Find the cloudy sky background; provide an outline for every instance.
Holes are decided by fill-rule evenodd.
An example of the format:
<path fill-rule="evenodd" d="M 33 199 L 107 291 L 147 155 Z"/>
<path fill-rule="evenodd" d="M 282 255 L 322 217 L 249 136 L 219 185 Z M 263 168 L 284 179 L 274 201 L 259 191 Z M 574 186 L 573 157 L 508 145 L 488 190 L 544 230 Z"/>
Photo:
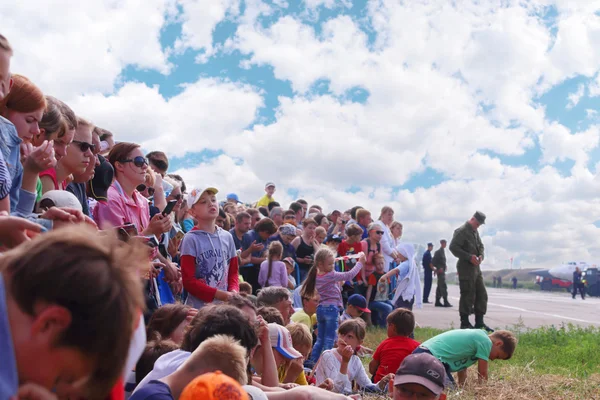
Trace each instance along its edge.
<path fill-rule="evenodd" d="M 461 1 L 431 0 L 106 0 L 102 1 L 26 0 L 0 3 L 1 30 L 16 48 L 11 71 L 28 76 L 45 91 L 69 103 L 77 113 L 114 132 L 119 140 L 140 142 L 146 150 L 166 150 L 174 168 L 191 185 L 215 184 L 224 194 L 235 190 L 248 203 L 261 197 L 266 180 L 278 183 L 276 199 L 286 205 L 298 196 L 328 208 L 346 209 L 358 203 L 376 212 L 384 205 L 391 205 L 405 228 L 404 240 L 420 243 L 451 237 L 452 231 L 479 208 L 489 216 L 482 233 L 488 254 L 486 268 L 507 268 L 513 256 L 515 267 L 544 267 L 570 260 L 600 261 L 600 146 L 600 0 Z"/>

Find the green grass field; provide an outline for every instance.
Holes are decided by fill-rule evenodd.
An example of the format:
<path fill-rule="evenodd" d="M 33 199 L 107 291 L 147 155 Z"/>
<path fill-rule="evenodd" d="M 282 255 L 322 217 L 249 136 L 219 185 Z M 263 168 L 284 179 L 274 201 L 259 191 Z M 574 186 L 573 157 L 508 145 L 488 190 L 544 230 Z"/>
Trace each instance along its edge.
<path fill-rule="evenodd" d="M 485 400 L 490 399 L 600 399 L 600 328 L 583 328 L 572 325 L 534 329 L 526 329 L 518 324 L 511 329 L 517 336 L 520 342 L 512 359 L 507 361 L 496 360 L 490 364 L 490 380 L 485 384 L 478 384 L 476 380 L 476 369 L 470 370 L 466 387 L 449 394 L 448 398 Z M 387 336 L 385 330 L 372 328 L 368 333 L 364 344 L 373 349 Z M 443 331 L 431 328 L 416 328 L 415 339 L 422 342 Z M 366 358 L 364 362 L 366 366 L 371 358 Z"/>

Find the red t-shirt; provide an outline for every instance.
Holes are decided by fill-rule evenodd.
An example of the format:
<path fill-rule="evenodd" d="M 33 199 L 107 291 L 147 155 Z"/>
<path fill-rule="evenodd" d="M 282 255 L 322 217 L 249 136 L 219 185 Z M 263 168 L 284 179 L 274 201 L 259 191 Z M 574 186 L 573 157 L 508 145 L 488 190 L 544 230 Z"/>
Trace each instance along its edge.
<path fill-rule="evenodd" d="M 397 336 L 388 338 L 381 342 L 373 355 L 373 359 L 379 361 L 379 365 L 374 378 L 374 383 L 379 382 L 382 378 L 384 376 L 390 373 L 395 373 L 406 356 L 410 355 L 420 344 L 420 343 L 408 337 L 402 336 Z"/>
<path fill-rule="evenodd" d="M 338 246 L 337 252 L 340 257 L 358 254 L 362 251 L 362 246 L 361 242 L 356 242 L 352 244 L 348 244 L 346 240 L 343 240 Z M 351 259 L 344 262 L 344 271 L 349 271 L 355 265 L 358 260 L 356 259 Z M 360 279 L 361 275 L 359 272 L 356 277 L 352 281 L 356 281 Z"/>

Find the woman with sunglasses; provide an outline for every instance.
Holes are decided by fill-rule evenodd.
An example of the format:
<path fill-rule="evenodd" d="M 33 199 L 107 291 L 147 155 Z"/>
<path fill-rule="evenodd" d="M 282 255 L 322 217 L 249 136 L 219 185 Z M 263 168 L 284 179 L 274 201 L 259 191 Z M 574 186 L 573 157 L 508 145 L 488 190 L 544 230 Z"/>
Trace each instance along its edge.
<path fill-rule="evenodd" d="M 57 164 L 55 168 L 51 168 L 40 173 L 40 177 L 42 185 L 42 194 L 52 190 L 65 190 L 68 183 L 66 180 L 71 175 L 82 175 L 90 166 L 90 164 L 95 163 L 95 155 L 94 157 L 95 146 L 92 140 L 92 132 L 94 128 L 93 124 L 86 120 L 78 117 L 77 120 L 77 127 L 74 134 L 73 139 L 68 146 L 65 154 Z"/>
<path fill-rule="evenodd" d="M 388 206 L 384 206 L 381 211 L 378 223 L 380 223 L 383 229 L 384 233 L 380 243 L 381 243 L 382 251 L 384 258 L 385 268 L 385 272 L 389 271 L 390 269 L 394 267 L 393 262 L 397 259 L 399 254 L 396 249 L 395 241 L 391 231 L 391 226 L 394 221 L 394 210 Z"/>
<path fill-rule="evenodd" d="M 362 246 L 362 249 L 366 256 L 366 263 L 360 275 L 360 294 L 365 295 L 367 288 L 368 279 L 375 269 L 373 257 L 377 254 L 382 254 L 382 250 L 381 241 L 384 234 L 383 228 L 379 222 L 374 222 L 367 227 L 368 237 L 361 242 Z"/>

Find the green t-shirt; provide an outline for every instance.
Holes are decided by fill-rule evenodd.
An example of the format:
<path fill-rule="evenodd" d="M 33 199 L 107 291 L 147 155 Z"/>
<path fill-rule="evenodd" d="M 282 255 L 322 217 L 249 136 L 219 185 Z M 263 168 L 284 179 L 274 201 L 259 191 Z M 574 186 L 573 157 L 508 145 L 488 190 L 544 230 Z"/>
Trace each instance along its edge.
<path fill-rule="evenodd" d="M 485 331 L 477 329 L 458 329 L 443 333 L 432 338 L 423 343 L 422 346 L 428 349 L 437 358 L 444 363 L 448 364 L 452 372 L 464 370 L 474 364 L 480 359 L 485 361 L 489 361 L 489 357 L 492 347 L 492 342 Z"/>

